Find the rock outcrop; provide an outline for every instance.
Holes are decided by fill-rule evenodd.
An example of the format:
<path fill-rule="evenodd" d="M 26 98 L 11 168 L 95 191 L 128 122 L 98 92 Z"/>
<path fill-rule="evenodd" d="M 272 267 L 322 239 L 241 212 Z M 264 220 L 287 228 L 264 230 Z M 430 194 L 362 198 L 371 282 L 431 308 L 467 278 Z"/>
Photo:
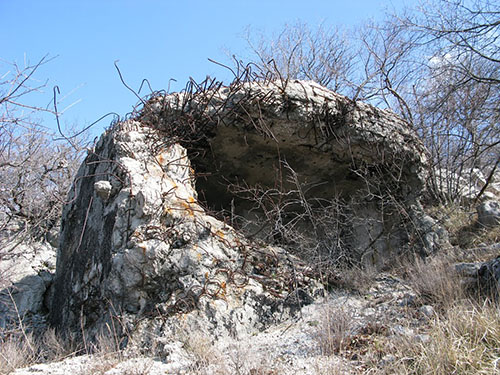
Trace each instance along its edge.
<path fill-rule="evenodd" d="M 460 169 L 455 171 L 442 168 L 438 168 L 433 171 L 434 176 L 433 180 L 436 185 L 433 188 L 440 193 L 443 198 L 448 199 L 457 199 L 462 203 L 470 204 L 482 200 L 496 200 L 500 199 L 500 176 L 499 172 L 491 171 L 485 175 L 482 170 L 478 168 Z"/>
<path fill-rule="evenodd" d="M 63 213 L 50 319 L 56 327 L 92 335 L 107 330 L 131 344 L 168 351 L 164 338 L 185 331 L 201 330 L 215 338 L 227 336 L 238 337 L 261 330 L 292 315 L 324 292 L 314 277 L 321 276 L 297 255 L 286 252 L 294 246 L 280 230 L 291 228 L 298 238 L 328 239 L 321 255 L 340 255 L 330 251 L 329 244 L 345 243 L 343 256 L 377 266 L 411 248 L 426 253 L 435 251 L 443 239 L 432 220 L 423 214 L 418 201 L 425 183 L 426 160 L 424 147 L 407 124 L 389 112 L 349 100 L 311 82 L 295 81 L 284 85 L 273 83 L 248 83 L 151 98 L 135 118 L 114 125 L 102 136 L 80 167 Z M 340 208 L 331 215 L 339 229 L 334 234 L 324 231 L 331 224 L 321 226 L 316 219 L 332 211 L 334 206 Z M 233 226 L 256 221 L 252 238 L 244 237 Z M 273 208 L 260 204 L 269 198 Z M 272 234 L 275 244 L 264 243 Z"/>

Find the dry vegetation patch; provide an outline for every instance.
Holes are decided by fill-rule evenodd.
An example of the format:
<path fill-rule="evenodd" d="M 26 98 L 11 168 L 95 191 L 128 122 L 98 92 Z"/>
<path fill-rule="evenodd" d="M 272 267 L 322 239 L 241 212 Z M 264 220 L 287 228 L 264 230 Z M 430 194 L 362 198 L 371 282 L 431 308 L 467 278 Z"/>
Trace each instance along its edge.
<path fill-rule="evenodd" d="M 497 304 L 487 303 L 480 305 L 469 303 L 460 303 L 450 309 L 444 314 L 432 321 L 431 326 L 428 332 L 430 338 L 427 342 L 419 344 L 407 341 L 397 348 L 396 354 L 399 359 L 393 373 L 408 374 L 491 374 L 500 373 L 500 314 Z"/>
<path fill-rule="evenodd" d="M 476 249 L 467 252 L 469 253 L 458 252 L 457 257 L 459 261 L 484 261 L 489 259 L 494 255 L 485 251 L 476 251 L 480 248 L 500 242 L 500 226 L 492 227 L 485 227 L 478 223 L 476 210 L 467 209 L 456 204 L 440 205 L 428 208 L 429 214 L 437 219 L 444 227 L 448 232 L 451 244 L 461 249 Z"/>
<path fill-rule="evenodd" d="M 41 334 L 27 333 L 23 327 L 18 329 L 8 331 L 6 330 L 0 331 L 0 375 L 12 373 L 15 369 L 29 366 L 37 363 L 52 362 L 63 360 L 65 358 L 73 356 L 81 352 L 81 348 L 76 341 L 69 339 L 65 340 L 58 336 L 54 330 L 49 328 Z"/>

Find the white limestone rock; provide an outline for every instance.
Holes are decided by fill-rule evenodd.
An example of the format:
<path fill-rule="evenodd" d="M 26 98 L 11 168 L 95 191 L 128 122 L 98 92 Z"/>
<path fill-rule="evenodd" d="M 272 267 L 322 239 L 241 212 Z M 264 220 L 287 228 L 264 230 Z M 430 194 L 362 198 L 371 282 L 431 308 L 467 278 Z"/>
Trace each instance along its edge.
<path fill-rule="evenodd" d="M 45 304 L 46 292 L 52 281 L 53 275 L 55 271 L 56 255 L 55 249 L 48 244 L 44 243 L 20 244 L 13 243 L 7 244 L 3 243 L 4 251 L 9 256 L 5 256 L 0 263 L 0 281 L 3 283 L 0 286 L 0 327 L 5 327 L 10 324 L 14 324 L 20 318 L 30 315 L 39 314 L 45 312 L 47 308 Z"/>
<path fill-rule="evenodd" d="M 111 182 L 102 180 L 100 181 L 95 182 L 94 187 L 95 190 L 98 196 L 105 201 L 109 199 L 111 193 L 112 187 Z"/>
<path fill-rule="evenodd" d="M 492 227 L 500 225 L 500 201 L 494 200 L 485 200 L 477 207 L 478 221 L 482 226 L 487 227 Z"/>

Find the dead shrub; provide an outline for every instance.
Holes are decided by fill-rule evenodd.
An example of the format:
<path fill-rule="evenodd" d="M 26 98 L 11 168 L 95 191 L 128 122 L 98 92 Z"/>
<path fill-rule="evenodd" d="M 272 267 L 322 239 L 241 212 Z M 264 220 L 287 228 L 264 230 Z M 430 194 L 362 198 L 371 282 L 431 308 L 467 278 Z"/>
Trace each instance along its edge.
<path fill-rule="evenodd" d="M 0 374 L 8 374 L 14 371 L 18 368 L 24 367 L 37 362 L 40 358 L 39 354 L 40 350 L 32 334 L 20 335 L 11 334 L 8 338 L 1 340 L 0 344 Z"/>
<path fill-rule="evenodd" d="M 458 300 L 465 298 L 465 292 L 461 284 L 458 273 L 454 270 L 453 263 L 444 255 L 432 257 L 425 259 L 415 258 L 413 264 L 407 266 L 407 276 L 410 284 L 419 297 L 422 304 L 430 304 L 439 306 L 442 308 L 446 308 L 452 305 Z"/>
<path fill-rule="evenodd" d="M 62 339 L 54 330 L 49 328 L 42 333 L 36 334 L 32 332 L 26 332 L 24 326 L 13 330 L 0 332 L 0 374 L 8 374 L 16 369 L 39 363 L 58 361 L 76 354 L 80 352 L 78 345 L 75 340 L 67 339 Z"/>
<path fill-rule="evenodd" d="M 324 310 L 323 318 L 318 327 L 317 338 L 320 351 L 322 355 L 326 355 L 328 356 L 341 353 L 350 343 L 352 336 L 351 328 L 352 317 L 350 311 L 343 308 L 334 308 L 332 307 Z"/>

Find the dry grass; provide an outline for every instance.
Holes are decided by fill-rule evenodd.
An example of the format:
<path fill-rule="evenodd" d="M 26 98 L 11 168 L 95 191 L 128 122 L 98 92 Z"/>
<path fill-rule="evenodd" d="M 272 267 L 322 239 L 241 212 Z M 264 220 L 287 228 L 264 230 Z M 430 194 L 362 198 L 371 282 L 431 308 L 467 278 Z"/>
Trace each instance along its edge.
<path fill-rule="evenodd" d="M 190 333 L 184 332 L 180 334 L 180 339 L 184 344 L 184 349 L 193 356 L 193 358 L 198 365 L 202 366 L 206 366 L 214 362 L 219 362 L 221 359 L 221 353 L 216 349 L 211 340 L 209 336 L 200 332 L 192 332 Z"/>
<path fill-rule="evenodd" d="M 0 355 L 0 374 L 4 375 L 9 374 L 19 368 L 27 367 L 36 364 L 53 362 L 57 362 L 77 354 L 76 352 L 50 357 L 47 353 L 54 353 L 57 347 L 62 347 L 60 343 L 55 346 L 49 342 L 44 342 L 32 339 L 30 334 L 29 336 L 31 341 L 29 344 L 25 341 L 9 341 L 2 344 Z M 104 375 L 110 370 L 117 368 L 125 360 L 121 352 L 108 352 L 103 349 L 103 351 L 95 353 L 83 360 L 74 375 Z M 146 361 L 122 365 L 117 373 L 125 375 L 145 375 L 150 373 L 151 363 Z M 38 353 L 34 353 L 33 349 L 38 350 Z"/>
<path fill-rule="evenodd" d="M 322 357 L 318 357 L 312 364 L 313 373 L 316 375 L 344 375 L 352 373 L 347 365 L 340 359 L 335 359 Z"/>
<path fill-rule="evenodd" d="M 456 205 L 441 205 L 427 208 L 428 213 L 434 218 L 438 220 L 439 224 L 440 222 L 448 232 L 451 244 L 455 246 L 468 247 L 469 236 L 464 235 L 475 228 L 471 225 L 475 219 L 475 213 L 471 211 L 467 211 Z"/>
<path fill-rule="evenodd" d="M 104 375 L 111 370 L 113 374 L 128 375 L 146 375 L 150 374 L 152 366 L 152 360 L 143 360 L 143 358 L 135 358 L 127 361 L 121 356 L 114 353 L 99 353 L 93 355 L 82 365 L 80 370 L 74 375 Z"/>
<path fill-rule="evenodd" d="M 258 358 L 246 344 L 234 344 L 227 348 L 224 354 L 219 351 L 208 337 L 198 333 L 192 333 L 186 343 L 186 348 L 190 354 L 194 355 L 194 362 L 190 369 L 194 375 L 203 375 L 207 374 L 216 375 L 277 375 L 280 374 L 269 365 L 267 358 Z"/>
<path fill-rule="evenodd" d="M 18 369 L 36 364 L 60 361 L 67 358 L 87 353 L 93 356 L 92 364 L 82 369 L 81 375 L 102 374 L 114 367 L 124 359 L 116 335 L 111 332 L 105 332 L 97 336 L 93 342 L 88 342 L 74 337 L 62 338 L 51 328 L 46 329 L 43 333 L 36 334 L 29 332 L 21 320 L 17 327 L 10 330 L 0 331 L 0 375 L 6 375 Z M 141 374 L 146 372 L 137 372 Z"/>
<path fill-rule="evenodd" d="M 435 319 L 432 323 L 429 332 L 430 338 L 428 342 L 420 344 L 408 341 L 398 347 L 397 355 L 399 359 L 394 368 L 394 373 L 403 374 L 416 374 L 437 375 L 460 374 L 500 374 L 500 311 L 498 305 L 487 303 L 479 306 L 471 303 L 460 303 L 450 309 L 442 316 Z"/>
<path fill-rule="evenodd" d="M 395 347 L 394 353 L 398 359 L 390 369 L 386 369 L 381 373 L 438 375 L 453 374 L 500 374 L 500 306 L 478 293 L 471 294 L 454 268 L 454 264 L 461 261 L 482 261 L 491 259 L 495 254 L 489 254 L 481 249 L 465 253 L 458 248 L 446 254 L 441 254 L 424 260 L 416 260 L 412 265 L 407 265 L 405 270 L 409 283 L 418 295 L 421 303 L 433 305 L 438 313 L 430 322 L 427 333 L 431 339 L 424 343 L 417 343 L 413 340 L 405 340 Z M 487 229 L 475 228 L 473 232 L 467 232 L 468 239 L 459 238 L 460 244 L 473 244 L 488 230 L 489 236 L 483 237 L 484 243 L 498 242 L 497 229 Z M 459 236 L 464 236 L 464 227 L 461 227 Z M 455 223 L 462 223 L 459 219 L 455 218 Z"/>
<path fill-rule="evenodd" d="M 477 246 L 487 245 L 488 244 L 499 243 L 500 241 L 500 226 L 496 226 L 494 227 L 486 227 L 480 228 L 479 232 L 477 236 Z"/>
<path fill-rule="evenodd" d="M 408 280 L 412 288 L 417 294 L 422 304 L 430 304 L 445 309 L 452 305 L 458 300 L 465 298 L 465 292 L 461 285 L 460 279 L 458 273 L 454 270 L 453 263 L 447 256 L 438 256 L 426 259 L 425 261 L 418 258 L 415 259 L 413 264 L 407 266 L 406 272 Z"/>
<path fill-rule="evenodd" d="M 364 293 L 368 291 L 373 284 L 375 280 L 379 275 L 378 271 L 373 267 L 364 267 L 353 265 L 354 266 L 343 268 L 333 268 L 329 270 L 329 275 L 328 282 L 323 283 L 332 288 L 336 288 L 355 292 Z"/>
<path fill-rule="evenodd" d="M 120 359 L 116 357 L 113 353 L 106 355 L 94 355 L 91 363 L 86 365 L 82 367 L 80 371 L 78 371 L 77 375 L 104 375 L 108 371 L 116 367 L 120 363 Z"/>
<path fill-rule="evenodd" d="M 71 339 L 64 340 L 59 337 L 53 329 L 48 329 L 41 335 L 37 337 L 32 333 L 27 333 L 19 328 L 18 330 L 7 332 L 0 332 L 0 375 L 8 374 L 16 369 L 38 363 L 58 361 L 76 354 L 81 348 Z"/>
<path fill-rule="evenodd" d="M 0 350 L 0 375 L 8 374 L 18 368 L 24 367 L 37 362 L 39 360 L 38 347 L 32 335 L 29 334 L 24 337 L 24 336 L 13 335 L 1 341 Z"/>
<path fill-rule="evenodd" d="M 86 365 L 82 370 L 79 375 L 85 375 L 104 374 L 117 366 L 125 360 L 122 348 L 122 338 L 119 337 L 115 324 L 123 325 L 119 318 L 116 322 L 112 320 L 111 325 L 106 323 L 106 329 L 103 329 L 92 341 L 84 340 L 86 353 L 92 356 L 92 360 L 90 364 Z M 131 369 L 128 367 L 120 371 L 120 374 L 137 375 L 148 374 L 148 366 L 143 364 Z"/>

